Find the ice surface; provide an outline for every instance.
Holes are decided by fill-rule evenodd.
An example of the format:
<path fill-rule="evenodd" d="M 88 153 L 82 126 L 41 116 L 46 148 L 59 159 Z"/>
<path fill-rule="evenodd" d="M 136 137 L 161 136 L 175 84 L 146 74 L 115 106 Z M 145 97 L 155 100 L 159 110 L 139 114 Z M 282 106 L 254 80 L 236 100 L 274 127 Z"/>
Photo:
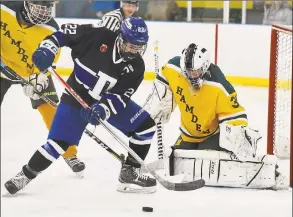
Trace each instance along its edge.
<path fill-rule="evenodd" d="M 62 159 L 57 161 L 46 171 L 28 185 L 25 189 L 14 196 L 7 196 L 3 183 L 20 171 L 21 167 L 27 162 L 36 149 L 46 142 L 47 131 L 38 112 L 30 109 L 30 101 L 22 93 L 21 87 L 15 86 L 10 89 L 5 98 L 1 112 L 1 216 L 6 217 L 108 217 L 139 217 L 143 216 L 164 217 L 292 217 L 292 191 L 251 190 L 241 189 L 206 187 L 202 189 L 190 192 L 170 192 L 159 185 L 157 193 L 150 195 L 124 194 L 116 191 L 118 174 L 120 169 L 120 163 L 84 134 L 79 146 L 79 156 L 86 164 L 85 178 L 81 179 L 74 175 Z M 246 107 L 250 125 L 261 130 L 264 136 L 258 152 L 265 153 L 267 118 L 267 88 L 252 88 L 237 86 L 239 102 Z M 177 110 L 165 130 L 165 145 L 171 145 L 179 134 L 176 124 L 179 120 L 179 114 Z M 125 153 L 115 140 L 101 128 L 97 128 L 95 133 L 115 150 L 120 153 Z M 135 95 L 134 99 L 141 103 L 148 94 L 151 88 L 149 83 L 145 82 Z M 148 163 L 156 159 L 156 145 L 154 144 L 147 159 Z M 146 213 L 142 211 L 142 206 L 150 206 L 154 208 L 154 213 Z M 58 92 L 61 93 L 62 89 L 56 81 Z M 288 161 L 285 166 L 288 173 Z"/>

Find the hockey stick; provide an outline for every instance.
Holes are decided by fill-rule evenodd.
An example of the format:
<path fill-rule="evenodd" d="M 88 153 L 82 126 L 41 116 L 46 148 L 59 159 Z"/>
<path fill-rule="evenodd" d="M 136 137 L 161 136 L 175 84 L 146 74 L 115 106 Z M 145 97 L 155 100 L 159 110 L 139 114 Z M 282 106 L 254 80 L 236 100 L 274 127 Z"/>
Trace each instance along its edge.
<path fill-rule="evenodd" d="M 90 137 L 103 148 L 108 151 L 111 155 L 117 159 L 122 163 L 125 161 L 125 155 L 121 153 L 121 154 L 116 153 L 113 149 L 111 149 L 108 145 L 87 129 L 85 129 L 85 133 Z M 25 85 L 30 85 L 28 81 L 26 79 L 19 75 L 7 66 L 1 61 L 1 68 L 8 74 L 4 74 L 14 81 L 15 82 Z M 41 98 L 51 106 L 55 108 L 57 108 L 57 104 L 49 98 L 41 93 L 40 93 L 35 89 L 34 89 L 40 96 Z M 152 170 L 158 170 L 162 167 L 160 162 L 159 161 L 156 161 L 149 163 L 148 166 Z M 145 174 L 147 170 L 143 166 L 140 170 Z"/>
<path fill-rule="evenodd" d="M 158 154 L 158 158 L 159 160 L 163 160 L 164 155 L 163 138 L 163 127 L 161 122 L 160 120 L 157 124 L 157 136 Z M 155 68 L 155 72 L 157 76 L 159 74 L 159 70 L 158 53 L 158 42 L 156 39 L 154 47 L 154 54 Z M 158 96 L 159 98 L 159 94 L 157 91 Z"/>
<path fill-rule="evenodd" d="M 158 160 L 154 162 L 156 162 L 156 167 L 155 165 L 156 170 L 163 169 L 165 168 L 164 157 L 163 135 L 163 129 L 162 122 L 160 121 L 156 124 L 157 128 L 157 144 Z M 158 41 L 156 40 L 154 44 L 154 55 L 155 73 L 157 76 L 159 72 L 158 53 Z M 159 94 L 157 89 L 155 85 L 155 83 L 153 83 L 153 86 L 152 91 L 147 98 L 143 106 L 141 107 L 144 108 L 146 111 L 146 107 L 154 95 L 156 93 L 159 99 Z M 145 169 L 144 167 L 141 171 L 145 173 L 148 172 L 143 169 Z"/>
<path fill-rule="evenodd" d="M 124 141 L 119 138 L 114 132 L 105 125 L 103 121 L 99 120 L 100 124 L 122 145 L 125 149 L 129 153 L 138 161 L 141 166 L 145 166 L 148 171 L 154 176 L 159 183 L 167 189 L 177 191 L 184 191 L 195 190 L 201 188 L 205 185 L 205 181 L 202 179 L 196 181 L 185 183 L 176 183 L 170 182 L 160 177 L 156 172 L 151 170 L 144 162 L 132 149 L 128 147 L 128 145 L 124 143 Z M 55 75 L 55 76 L 70 94 L 85 108 L 90 108 L 88 104 L 63 80 L 61 76 L 57 74 L 55 70 L 51 68 L 48 68 L 50 72 Z"/>
<path fill-rule="evenodd" d="M 125 158 L 124 154 L 118 154 L 108 146 L 101 140 L 97 137 L 91 132 L 89 130 L 85 129 L 85 133 L 89 136 L 96 142 L 101 145 L 101 147 L 108 151 L 111 154 L 117 159 L 121 161 L 122 163 L 125 159 Z M 7 66 L 1 61 L 1 67 L 9 76 L 9 78 L 13 78 L 14 80 L 12 81 L 16 81 L 24 85 L 30 85 L 28 81 L 26 79 L 19 75 Z M 57 108 L 57 104 L 49 98 L 43 94 L 38 92 L 39 91 L 35 88 L 34 87 L 34 91 L 40 95 L 41 99 L 42 99 L 51 106 L 55 108 Z"/>

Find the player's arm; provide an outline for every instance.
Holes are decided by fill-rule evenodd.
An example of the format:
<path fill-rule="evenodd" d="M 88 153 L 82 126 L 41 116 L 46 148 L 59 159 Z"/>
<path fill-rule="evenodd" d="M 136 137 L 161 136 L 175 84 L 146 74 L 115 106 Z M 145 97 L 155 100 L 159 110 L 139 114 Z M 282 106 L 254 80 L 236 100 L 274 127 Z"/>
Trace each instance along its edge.
<path fill-rule="evenodd" d="M 237 94 L 233 87 L 228 83 L 231 88 L 224 87 L 219 91 L 218 96 L 216 111 L 220 127 L 220 145 L 221 147 L 233 152 L 239 160 L 253 158 L 256 156 L 257 145 L 261 137 L 258 131 L 248 127 L 247 114 L 246 116 L 245 110 L 240 104 L 237 98 Z"/>
<path fill-rule="evenodd" d="M 117 115 L 125 108 L 131 97 L 135 92 L 143 79 L 143 72 L 137 74 L 142 76 L 137 76 L 135 71 L 129 74 L 122 76 L 118 81 L 114 87 L 107 92 L 103 94 L 102 99 L 91 105 L 90 109 L 86 108 L 81 110 L 81 116 L 87 121 L 93 125 L 98 125 L 100 120 L 105 120 L 109 119 L 111 115 Z"/>
<path fill-rule="evenodd" d="M 95 28 L 90 25 L 65 24 L 61 25 L 61 31 L 54 32 L 54 33 L 46 37 L 40 44 L 37 50 L 33 54 L 32 58 L 33 62 L 40 71 L 45 71 L 52 65 L 55 58 L 58 54 L 60 48 L 65 46 L 69 47 L 73 49 L 86 39 L 85 38 L 88 32 Z"/>
<path fill-rule="evenodd" d="M 231 86 L 232 91 L 230 93 L 225 89 L 220 90 L 218 96 L 216 112 L 218 116 L 218 120 L 220 125 L 223 124 L 227 124 L 235 126 L 247 126 L 248 124 L 247 116 L 244 107 L 241 106 L 238 100 L 237 94 L 233 87 Z"/>
<path fill-rule="evenodd" d="M 50 40 L 60 48 L 66 46 L 71 48 L 76 45 L 80 43 L 84 38 L 86 34 L 90 31 L 94 29 L 95 28 L 91 25 L 87 25 L 89 24 L 83 25 L 74 24 L 68 23 L 70 24 L 65 24 L 61 25 L 60 31 L 54 33 L 46 38 L 45 40 Z"/>
<path fill-rule="evenodd" d="M 109 110 L 110 111 L 110 115 L 115 115 L 117 114 L 124 109 L 132 96 L 136 91 L 143 80 L 143 73 L 134 71 L 126 75 L 124 75 L 119 79 L 117 83 L 113 88 L 103 95 L 102 99 L 100 103 L 105 105 Z M 137 76 L 136 73 L 140 75 L 141 76 Z"/>
<path fill-rule="evenodd" d="M 52 34 L 58 31 L 60 31 L 60 27 L 59 26 L 55 20 L 56 19 L 52 19 L 45 25 L 48 25 L 52 27 L 53 27 L 54 31 L 53 30 Z M 53 68 L 56 69 L 56 65 L 58 61 L 61 54 L 61 48 L 59 48 L 58 51 L 57 55 L 55 57 L 54 61 L 52 65 Z"/>

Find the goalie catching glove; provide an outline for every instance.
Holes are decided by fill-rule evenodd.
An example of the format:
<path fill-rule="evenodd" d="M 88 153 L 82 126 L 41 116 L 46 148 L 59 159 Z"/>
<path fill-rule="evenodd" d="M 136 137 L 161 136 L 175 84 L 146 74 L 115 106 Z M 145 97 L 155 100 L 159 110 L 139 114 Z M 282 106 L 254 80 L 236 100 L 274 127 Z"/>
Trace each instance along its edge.
<path fill-rule="evenodd" d="M 220 127 L 220 146 L 234 153 L 238 160 L 247 160 L 255 158 L 256 154 L 257 146 L 260 139 L 262 138 L 257 130 L 252 129 L 246 126 L 234 126 L 227 124 L 221 124 Z"/>
<path fill-rule="evenodd" d="M 49 83 L 49 79 L 48 78 L 45 74 L 41 73 L 38 74 L 36 73 L 29 75 L 29 81 L 28 79 L 29 85 L 24 85 L 23 87 L 23 91 L 25 95 L 35 100 L 41 99 L 39 94 L 44 92 L 44 90 L 48 87 Z"/>

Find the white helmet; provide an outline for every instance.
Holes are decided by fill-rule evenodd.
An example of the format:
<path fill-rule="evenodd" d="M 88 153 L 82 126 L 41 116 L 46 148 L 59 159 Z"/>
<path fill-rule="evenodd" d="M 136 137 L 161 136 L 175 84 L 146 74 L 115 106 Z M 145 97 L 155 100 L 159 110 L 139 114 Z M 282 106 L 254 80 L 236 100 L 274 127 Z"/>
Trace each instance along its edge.
<path fill-rule="evenodd" d="M 191 85 L 197 88 L 201 88 L 204 76 L 207 72 L 210 66 L 210 63 L 209 52 L 204 48 L 192 43 L 187 48 L 183 50 L 180 61 L 180 65 L 182 72 L 186 78 L 190 81 Z"/>
<path fill-rule="evenodd" d="M 52 10 L 55 2 L 52 0 L 42 1 L 26 0 L 28 1 L 24 1 L 24 7 L 27 14 L 28 18 L 31 23 L 36 25 L 39 24 L 45 24 L 48 22 L 52 19 Z"/>

